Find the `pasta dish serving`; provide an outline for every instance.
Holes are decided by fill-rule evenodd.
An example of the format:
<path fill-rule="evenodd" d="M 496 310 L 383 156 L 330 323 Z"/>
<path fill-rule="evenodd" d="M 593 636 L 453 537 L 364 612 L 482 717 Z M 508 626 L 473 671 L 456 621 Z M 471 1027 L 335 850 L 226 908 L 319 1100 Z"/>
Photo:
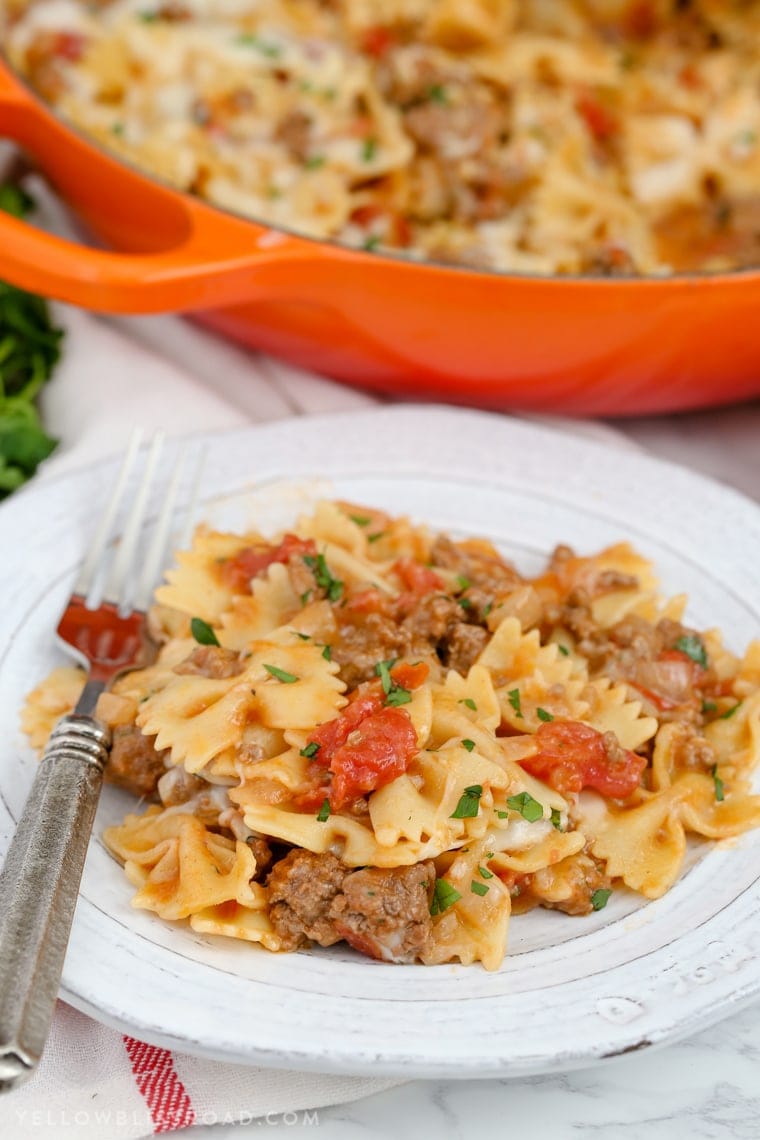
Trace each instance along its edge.
<path fill-rule="evenodd" d="M 456 539 L 371 507 L 324 500 L 284 534 L 228 533 L 202 526 L 157 591 L 148 623 L 160 650 L 152 665 L 120 677 L 100 700 L 98 714 L 114 731 L 107 778 L 133 791 L 143 802 L 104 838 L 135 890 L 134 905 L 198 931 L 258 943 L 270 952 L 346 943 L 363 954 L 393 963 L 480 963 L 494 971 L 504 960 L 510 916 L 538 906 L 583 916 L 604 908 L 613 892 L 635 891 L 649 900 L 662 896 L 682 873 L 688 837 L 717 842 L 760 825 L 760 797 L 750 791 L 760 753 L 760 640 L 738 658 L 723 645 L 720 632 L 685 625 L 685 597 L 663 597 L 649 561 L 624 542 L 587 557 L 558 545 L 540 576 L 525 577 L 486 539 Z M 22 722 L 34 746 L 42 747 L 57 717 L 72 708 L 85 680 L 80 669 L 60 668 L 28 696 Z"/>
<path fill-rule="evenodd" d="M 228 210 L 319 239 L 477 269 L 534 274 L 626 275 L 726 271 L 760 264 L 760 2 L 752 0 L 356 0 L 3 0 L 0 30 L 9 60 L 61 115 L 119 155 L 158 177 Z"/>

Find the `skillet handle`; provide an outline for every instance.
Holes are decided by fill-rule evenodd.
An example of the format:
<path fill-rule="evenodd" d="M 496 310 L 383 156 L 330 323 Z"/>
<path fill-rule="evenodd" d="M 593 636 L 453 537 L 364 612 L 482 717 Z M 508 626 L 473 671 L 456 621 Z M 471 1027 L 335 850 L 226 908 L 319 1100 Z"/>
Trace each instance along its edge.
<path fill-rule="evenodd" d="M 280 233 L 226 213 L 144 176 L 66 126 L 33 95 L 0 60 L 0 131 L 33 155 L 63 199 L 107 242 L 135 252 L 114 252 L 88 247 L 41 231 L 0 211 L 0 242 L 2 278 L 19 287 L 80 306 L 113 313 L 142 313 L 207 309 L 294 293 L 297 282 L 314 277 L 326 255 L 318 243 Z"/>

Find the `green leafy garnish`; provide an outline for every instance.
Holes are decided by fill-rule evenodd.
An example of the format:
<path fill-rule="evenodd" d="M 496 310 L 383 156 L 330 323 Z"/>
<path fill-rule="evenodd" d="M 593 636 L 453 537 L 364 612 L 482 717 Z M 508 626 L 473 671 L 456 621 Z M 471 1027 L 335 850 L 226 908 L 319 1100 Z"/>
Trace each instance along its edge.
<path fill-rule="evenodd" d="M 450 818 L 457 819 L 476 818 L 478 814 L 479 808 L 479 802 L 484 790 L 481 785 L 474 785 L 465 788 L 463 793 L 460 798 L 455 811 L 451 814 Z"/>
<path fill-rule="evenodd" d="M 331 647 L 329 644 L 325 644 L 322 649 L 322 653 L 321 655 L 326 661 L 331 661 Z"/>
<path fill-rule="evenodd" d="M 538 719 L 545 723 L 553 721 L 554 717 L 551 713 L 541 707 L 537 707 L 536 712 Z"/>
<path fill-rule="evenodd" d="M 475 747 L 475 742 L 470 739 L 466 738 L 462 740 L 463 747 L 469 752 L 473 751 Z"/>
<path fill-rule="evenodd" d="M 447 105 L 449 100 L 445 87 L 441 84 L 432 84 L 428 91 L 428 97 L 431 101 L 439 104 L 440 105 Z"/>
<path fill-rule="evenodd" d="M 606 907 L 608 900 L 612 893 L 612 889 L 600 888 L 592 893 L 591 898 L 591 903 L 593 911 L 598 911 Z"/>
<path fill-rule="evenodd" d="M 297 676 L 278 667 L 270 664 L 264 663 L 263 668 L 272 676 L 279 681 L 285 684 L 291 684 L 296 683 L 299 679 Z"/>
<path fill-rule="evenodd" d="M 515 688 L 507 693 L 509 703 L 515 712 L 517 717 L 522 718 L 523 714 L 521 708 L 521 697 L 519 689 Z"/>
<path fill-rule="evenodd" d="M 57 444 L 43 429 L 34 401 L 42 385 L 48 380 L 59 357 L 63 330 L 53 327 L 47 303 L 41 298 L 0 281 L 0 500 L 17 489 L 34 474 L 40 462 L 49 456 Z M 17 218 L 23 218 L 33 206 L 33 200 L 22 188 L 3 184 L 0 188 L 0 210 Z"/>
<path fill-rule="evenodd" d="M 471 584 L 470 580 L 466 577 L 462 575 L 457 575 L 456 580 L 459 587 L 460 591 L 464 592 L 469 588 Z"/>
<path fill-rule="evenodd" d="M 482 866 L 478 866 L 478 872 L 482 878 L 487 879 L 494 877 L 494 873 Z"/>
<path fill-rule="evenodd" d="M 375 158 L 378 144 L 375 138 L 370 137 L 365 139 L 362 145 L 361 156 L 363 161 L 369 163 Z"/>
<path fill-rule="evenodd" d="M 326 796 L 316 817 L 317 821 L 324 822 L 329 818 L 331 810 L 329 800 Z"/>
<path fill-rule="evenodd" d="M 560 643 L 557 643 L 558 649 L 560 653 L 564 656 L 568 656 L 570 651 L 566 646 Z"/>
<path fill-rule="evenodd" d="M 343 582 L 333 577 L 327 565 L 324 554 L 315 555 L 303 555 L 303 561 L 312 570 L 317 585 L 325 591 L 329 601 L 336 601 L 341 597 L 344 588 Z"/>
<path fill-rule="evenodd" d="M 191 620 L 191 633 L 193 637 L 199 644 L 209 646 L 219 646 L 220 643 L 212 627 L 202 619 L 194 616 Z"/>
<path fill-rule="evenodd" d="M 551 822 L 553 827 L 558 830 L 562 831 L 561 820 L 561 813 L 559 809 L 553 808 L 551 811 Z"/>
<path fill-rule="evenodd" d="M 470 598 L 462 596 L 456 599 L 458 603 L 463 609 L 468 610 L 472 608 L 473 604 Z"/>
<path fill-rule="evenodd" d="M 517 812 L 525 819 L 529 822 L 535 822 L 543 817 L 543 806 L 527 792 L 522 792 L 513 796 L 507 798 L 507 806 L 512 810 Z"/>
<path fill-rule="evenodd" d="M 252 33 L 241 33 L 235 37 L 235 42 L 241 46 L 251 47 L 256 49 L 263 55 L 269 58 L 277 58 L 282 54 L 282 50 L 279 45 L 261 40 L 259 37 Z"/>
<path fill-rule="evenodd" d="M 436 879 L 433 895 L 429 908 L 431 916 L 435 916 L 442 913 L 461 899 L 461 894 L 444 879 Z"/>
<path fill-rule="evenodd" d="M 489 887 L 487 884 L 475 881 L 471 881 L 471 892 L 482 897 L 488 893 Z"/>
<path fill-rule="evenodd" d="M 719 802 L 723 802 L 725 798 L 724 784 L 722 779 L 717 775 L 717 764 L 712 767 L 711 772 L 715 788 L 715 799 Z"/>
<path fill-rule="evenodd" d="M 721 714 L 720 719 L 728 719 L 732 717 L 737 711 L 740 707 L 742 703 L 740 700 L 739 702 Z"/>
<path fill-rule="evenodd" d="M 321 168 L 325 163 L 326 159 L 324 155 L 316 154 L 306 158 L 305 165 L 306 169 L 311 170 L 315 170 Z"/>
<path fill-rule="evenodd" d="M 409 703 L 412 699 L 411 692 L 394 681 L 391 675 L 391 669 L 397 660 L 394 658 L 383 661 L 377 662 L 375 666 L 375 674 L 380 678 L 385 698 L 386 705 L 397 707 Z"/>
<path fill-rule="evenodd" d="M 370 544 L 377 542 L 383 538 L 388 533 L 385 531 L 377 531 L 367 536 L 367 542 Z"/>
<path fill-rule="evenodd" d="M 353 515 L 349 515 L 349 518 L 358 526 L 363 527 L 367 527 L 372 521 L 371 517 L 367 516 Z"/>
<path fill-rule="evenodd" d="M 709 700 L 703 700 L 701 710 L 703 714 L 711 713 L 717 711 L 717 706 L 716 702 Z"/>
<path fill-rule="evenodd" d="M 697 635 L 686 635 L 679 638 L 675 643 L 674 648 L 683 653 L 704 669 L 708 669 L 708 660 L 706 650 L 702 639 Z"/>
<path fill-rule="evenodd" d="M 314 757 L 318 751 L 320 746 L 317 742 L 311 740 L 304 748 L 300 750 L 299 754 L 303 757 L 310 759 Z"/>
<path fill-rule="evenodd" d="M 475 701 L 471 698 L 463 698 L 457 703 L 462 703 L 473 711 L 477 711 L 477 705 Z"/>

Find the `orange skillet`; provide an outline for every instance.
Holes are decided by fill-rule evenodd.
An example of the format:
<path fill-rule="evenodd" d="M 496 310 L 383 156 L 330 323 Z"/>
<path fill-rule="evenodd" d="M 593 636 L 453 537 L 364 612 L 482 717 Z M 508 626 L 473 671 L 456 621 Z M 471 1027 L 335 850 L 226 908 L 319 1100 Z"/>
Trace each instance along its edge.
<path fill-rule="evenodd" d="M 585 415 L 633 415 L 719 404 L 760 394 L 760 270 L 705 276 L 621 280 L 523 277 L 415 263 L 395 256 L 358 251 L 293 235 L 234 215 L 170 188 L 117 160 L 64 124 L 0 61 L 0 131 L 33 155 L 61 196 L 105 249 L 93 249 L 48 235 L 0 213 L 0 277 L 44 295 L 108 313 L 184 312 L 238 341 L 350 383 L 404 396 L 428 397 L 475 405 Z"/>

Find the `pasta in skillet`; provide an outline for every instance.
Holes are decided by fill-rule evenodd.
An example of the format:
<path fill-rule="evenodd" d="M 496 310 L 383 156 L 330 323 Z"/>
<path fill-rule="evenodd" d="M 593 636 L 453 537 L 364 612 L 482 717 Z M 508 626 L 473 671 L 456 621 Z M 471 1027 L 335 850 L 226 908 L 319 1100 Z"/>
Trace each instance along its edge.
<path fill-rule="evenodd" d="M 104 834 L 135 890 L 134 904 L 200 932 L 247 940 L 274 952 L 345 941 L 362 953 L 391 962 L 477 963 L 496 970 L 505 956 L 510 916 L 537 906 L 583 915 L 603 908 L 612 892 L 628 888 L 648 898 L 660 897 L 679 877 L 689 835 L 715 841 L 760 825 L 760 799 L 749 788 L 760 754 L 760 641 L 738 659 L 723 646 L 719 632 L 699 632 L 683 624 L 685 598 L 663 599 L 649 562 L 624 543 L 585 558 L 558 546 L 541 576 L 526 579 L 484 539 L 456 540 L 372 508 L 323 501 L 291 531 L 272 538 L 200 529 L 158 590 L 149 623 L 161 650 L 152 665 L 119 678 L 98 708 L 115 736 L 109 778 L 154 801 Z M 41 746 L 56 717 L 74 702 L 83 679 L 76 669 L 62 669 L 29 694 L 23 724 L 35 745 Z"/>
<path fill-rule="evenodd" d="M 673 271 L 719 271 L 760 264 L 760 4 L 755 0 L 309 0 L 249 0 L 233 4 L 204 0 L 6 0 L 0 7 L 0 27 L 11 60 L 45 99 L 96 140 L 145 170 L 226 209 L 323 239 L 482 269 L 539 274 L 661 274 Z"/>

